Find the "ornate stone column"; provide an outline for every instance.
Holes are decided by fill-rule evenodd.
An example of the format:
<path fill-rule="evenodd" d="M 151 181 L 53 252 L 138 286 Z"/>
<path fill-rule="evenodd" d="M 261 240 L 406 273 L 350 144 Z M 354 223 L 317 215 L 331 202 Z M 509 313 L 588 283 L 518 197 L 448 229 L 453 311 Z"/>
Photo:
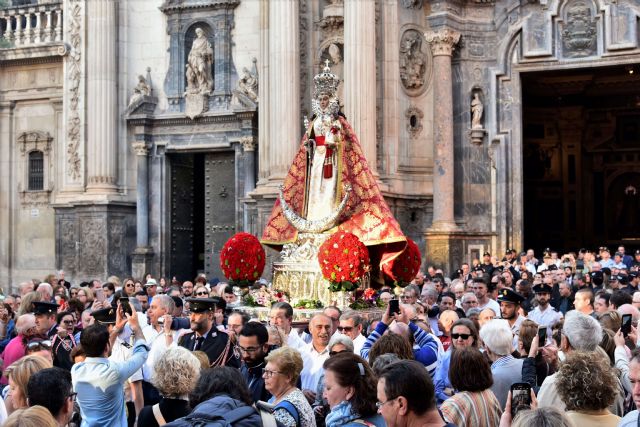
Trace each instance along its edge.
<path fill-rule="evenodd" d="M 118 104 L 117 87 L 117 0 L 93 0 L 86 3 L 87 13 L 87 110 L 88 114 L 87 125 L 87 156 L 88 192 L 105 194 L 117 192 L 118 175 L 117 169 L 118 133 L 118 123 L 117 108 Z"/>
<path fill-rule="evenodd" d="M 255 189 L 255 144 L 253 136 L 246 136 L 241 138 L 240 142 L 242 145 L 244 153 L 245 176 L 244 185 L 244 193 L 243 197 L 246 197 L 249 193 Z"/>
<path fill-rule="evenodd" d="M 268 100 L 269 104 L 265 105 L 261 98 L 261 103 L 269 112 L 269 146 L 265 147 L 269 154 L 269 181 L 279 184 L 283 181 L 296 153 L 301 136 L 300 97 L 300 78 L 299 65 L 300 61 L 299 36 L 299 16 L 298 0 L 271 0 L 269 4 L 269 71 L 268 82 L 270 95 Z"/>
<path fill-rule="evenodd" d="M 431 230 L 436 231 L 452 231 L 457 230 L 454 217 L 454 152 L 453 129 L 453 108 L 451 58 L 454 47 L 460 39 L 460 33 L 446 28 L 435 32 L 429 32 L 425 34 L 426 40 L 430 44 L 433 55 L 434 96 L 434 132 L 433 136 L 434 144 L 433 199 L 433 219 Z"/>
<path fill-rule="evenodd" d="M 454 211 L 454 158 L 452 73 L 451 60 L 453 49 L 460 39 L 461 34 L 451 29 L 445 28 L 437 31 L 430 31 L 425 34 L 426 41 L 430 44 L 433 55 L 434 97 L 434 125 L 433 130 L 434 152 L 433 183 L 433 219 L 431 227 L 425 232 L 427 264 L 443 268 L 447 271 L 452 271 L 462 259 L 462 242 L 464 237 L 459 234 L 460 231 L 455 222 Z"/>
<path fill-rule="evenodd" d="M 375 2 L 367 0 L 344 0 L 344 96 L 345 114 L 359 138 L 366 158 L 373 173 L 377 175 L 376 136 L 376 69 L 375 46 Z"/>

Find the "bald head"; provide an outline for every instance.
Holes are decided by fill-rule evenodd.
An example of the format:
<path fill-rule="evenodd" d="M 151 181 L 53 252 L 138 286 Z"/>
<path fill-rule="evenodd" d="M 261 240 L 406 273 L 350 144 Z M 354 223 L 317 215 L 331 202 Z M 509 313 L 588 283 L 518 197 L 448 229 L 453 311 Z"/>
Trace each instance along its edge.
<path fill-rule="evenodd" d="M 332 320 L 329 316 L 320 313 L 313 316 L 309 324 L 309 328 L 312 338 L 312 344 L 316 351 L 321 352 L 325 349 L 329 342 L 331 336 L 332 324 Z"/>
<path fill-rule="evenodd" d="M 28 313 L 22 315 L 17 318 L 15 327 L 18 334 L 24 335 L 30 328 L 35 330 L 36 326 L 36 322 L 35 317 L 32 313 Z"/>
<path fill-rule="evenodd" d="M 442 326 L 443 330 L 448 333 L 450 331 L 451 327 L 455 321 L 459 320 L 459 317 L 455 311 L 451 310 L 447 310 L 442 313 L 441 313 L 439 321 Z"/>

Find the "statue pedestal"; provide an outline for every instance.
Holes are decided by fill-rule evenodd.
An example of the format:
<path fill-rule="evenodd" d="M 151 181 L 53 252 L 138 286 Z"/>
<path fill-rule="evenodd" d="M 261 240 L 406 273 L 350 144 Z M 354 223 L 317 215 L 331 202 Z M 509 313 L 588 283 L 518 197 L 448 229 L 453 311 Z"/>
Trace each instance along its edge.
<path fill-rule="evenodd" d="M 469 133 L 471 138 L 471 142 L 476 145 L 481 145 L 483 141 L 485 134 L 487 133 L 485 129 L 481 127 L 475 127 L 471 129 L 470 129 Z"/>
<path fill-rule="evenodd" d="M 341 292 L 333 293 L 328 290 L 329 282 L 324 279 L 318 261 L 318 255 L 319 247 L 329 238 L 330 234 L 299 233 L 296 243 L 285 244 L 280 254 L 280 259 L 273 263 L 273 289 L 284 291 L 288 293 L 293 306 L 301 299 L 320 300 L 324 306 L 335 305 L 342 307 L 349 305 L 349 293 Z"/>
<path fill-rule="evenodd" d="M 188 93 L 185 96 L 185 112 L 188 117 L 192 120 L 199 116 L 208 110 L 208 95 Z"/>

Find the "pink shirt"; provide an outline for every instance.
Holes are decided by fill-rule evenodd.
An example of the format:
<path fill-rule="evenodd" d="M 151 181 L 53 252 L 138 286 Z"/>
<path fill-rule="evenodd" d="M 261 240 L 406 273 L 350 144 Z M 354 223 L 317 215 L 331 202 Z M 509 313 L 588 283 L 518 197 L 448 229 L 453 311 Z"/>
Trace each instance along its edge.
<path fill-rule="evenodd" d="M 4 352 L 2 357 L 4 362 L 3 367 L 3 371 L 8 367 L 14 362 L 25 356 L 26 349 L 22 342 L 23 338 L 23 335 L 18 335 L 9 342 L 5 348 Z M 5 384 L 7 383 L 7 379 L 3 376 L 0 383 Z"/>

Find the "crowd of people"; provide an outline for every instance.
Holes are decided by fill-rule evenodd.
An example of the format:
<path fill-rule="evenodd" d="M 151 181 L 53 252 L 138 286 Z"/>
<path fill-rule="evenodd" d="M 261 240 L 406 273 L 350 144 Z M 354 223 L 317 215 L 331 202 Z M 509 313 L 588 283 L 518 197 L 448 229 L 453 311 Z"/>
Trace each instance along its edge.
<path fill-rule="evenodd" d="M 635 405 L 640 405 L 640 351 L 637 324 L 640 317 L 640 250 L 630 257 L 621 246 L 612 257 L 607 247 L 594 252 L 582 250 L 560 256 L 548 249 L 539 261 L 532 250 L 518 254 L 511 250 L 499 259 L 486 252 L 481 260 L 462 265 L 450 275 L 431 266 L 404 289 L 383 286 L 376 291 L 381 310 L 357 311 L 330 306 L 316 312 L 301 329 L 294 322 L 294 310 L 288 302 L 273 303 L 266 323 L 250 317 L 242 308 L 235 289 L 225 283 L 208 282 L 204 276 L 182 283 L 149 277 L 142 281 L 110 277 L 105 283 L 95 280 L 71 285 L 62 273 L 17 285 L 17 293 L 6 295 L 0 308 L 0 347 L 3 376 L 0 424 L 8 427 L 53 426 L 285 426 L 289 427 L 388 426 L 575 426 L 634 426 L 640 423 Z"/>

